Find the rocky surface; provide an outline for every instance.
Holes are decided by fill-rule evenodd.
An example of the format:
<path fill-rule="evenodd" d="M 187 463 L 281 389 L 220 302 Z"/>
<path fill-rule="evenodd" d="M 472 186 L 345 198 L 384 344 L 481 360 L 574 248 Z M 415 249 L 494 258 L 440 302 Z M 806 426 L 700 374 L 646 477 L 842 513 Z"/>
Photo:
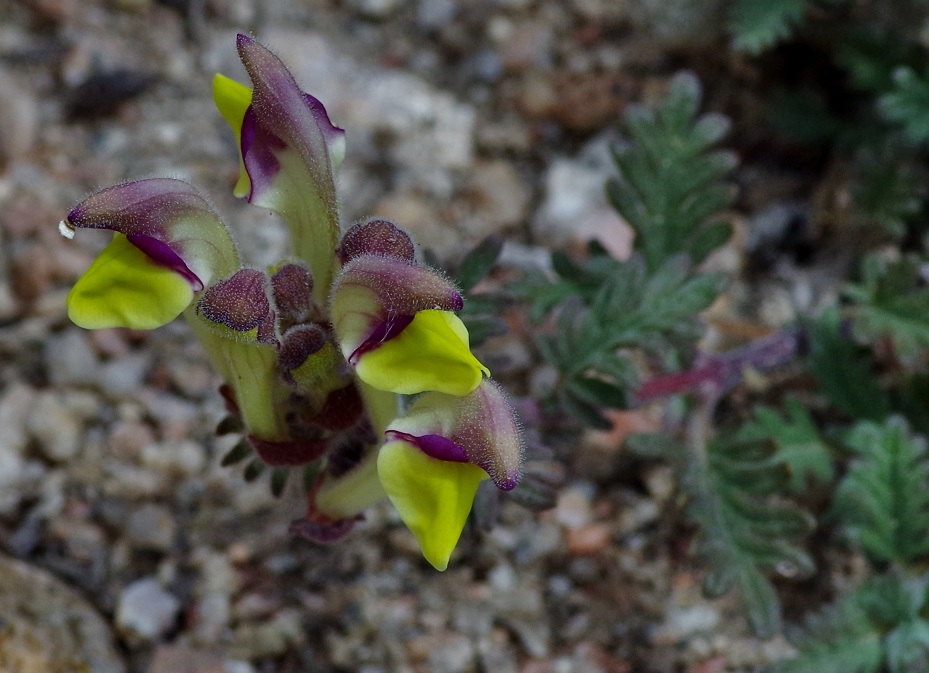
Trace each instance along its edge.
<path fill-rule="evenodd" d="M 348 130 L 348 154 L 340 178 L 345 220 L 376 214 L 395 219 L 441 257 L 455 262 L 463 249 L 492 231 L 508 235 L 507 260 L 539 259 L 549 247 L 578 247 L 594 235 L 618 257 L 628 253 L 631 233 L 605 202 L 602 183 L 612 170 L 607 155 L 625 104 L 655 98 L 673 71 L 666 54 L 708 37 L 698 29 L 719 3 L 591 0 L 0 0 L 0 302 L 0 549 L 22 561 L 0 558 L 0 672 L 244 673 L 279 672 L 596 673 L 749 672 L 786 650 L 783 641 L 760 642 L 751 636 L 734 598 L 708 602 L 699 595 L 700 571 L 687 553 L 689 533 L 664 524 L 674 504 L 666 470 L 625 479 L 618 434 L 577 436 L 562 456 L 569 476 L 555 509 L 538 515 L 508 504 L 489 534 L 468 533 L 446 574 L 435 573 L 419 556 L 412 538 L 388 506 L 375 507 L 347 541 L 323 548 L 287 536 L 287 523 L 302 513 L 299 493 L 273 499 L 265 482 L 246 484 L 239 471 L 218 466 L 231 441 L 212 434 L 222 414 L 216 379 L 184 324 L 174 324 L 150 334 L 110 330 L 89 334 L 69 325 L 63 305 L 68 289 L 105 242 L 88 231 L 69 242 L 58 236 L 57 223 L 83 194 L 95 187 L 147 175 L 183 176 L 207 190 L 256 265 L 279 258 L 285 242 L 276 220 L 231 198 L 237 170 L 232 139 L 210 100 L 210 78 L 215 70 L 242 77 L 233 46 L 236 31 L 252 31 L 286 60 L 303 86 L 325 102 L 334 121 Z M 507 347 L 517 390 L 544 384 L 546 373 L 517 337 Z M 782 323 L 789 298 L 768 299 L 771 323 Z"/>

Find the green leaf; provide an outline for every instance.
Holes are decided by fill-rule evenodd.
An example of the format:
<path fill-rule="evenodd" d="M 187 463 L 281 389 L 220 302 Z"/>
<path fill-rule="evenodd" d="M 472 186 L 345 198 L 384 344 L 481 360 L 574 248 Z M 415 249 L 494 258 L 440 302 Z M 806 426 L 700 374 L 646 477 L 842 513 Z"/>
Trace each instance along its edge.
<path fill-rule="evenodd" d="M 776 496 L 778 489 L 788 479 L 785 467 L 776 457 L 776 450 L 771 442 L 730 440 L 717 440 L 707 446 L 703 456 L 696 450 L 685 472 L 683 484 L 693 499 L 688 514 L 701 527 L 696 549 L 705 558 L 710 569 L 703 588 L 709 596 L 719 596 L 734 588 L 738 589 L 754 630 L 760 637 L 770 637 L 780 630 L 780 609 L 777 596 L 765 572 L 775 570 L 786 576 L 797 578 L 809 576 L 814 571 L 813 560 L 797 543 L 813 529 L 812 517 L 799 507 Z"/>
<path fill-rule="evenodd" d="M 878 109 L 884 118 L 900 125 L 906 139 L 914 143 L 923 143 L 929 140 L 929 79 L 908 66 L 901 66 L 893 72 L 893 88 L 878 99 Z"/>
<path fill-rule="evenodd" d="M 609 427 L 596 409 L 605 407 L 626 408 L 629 388 L 636 384 L 635 368 L 622 349 L 641 349 L 666 359 L 674 358 L 696 340 L 702 332 L 696 315 L 710 305 L 722 289 L 725 279 L 719 275 L 689 276 L 689 261 L 682 256 L 672 258 L 649 277 L 641 258 L 635 256 L 624 262 L 612 261 L 611 274 L 605 277 L 586 306 L 582 297 L 576 295 L 561 305 L 552 330 L 537 337 L 536 342 L 543 357 L 559 370 L 564 391 L 562 400 L 574 415 L 599 427 Z"/>
<path fill-rule="evenodd" d="M 237 463 L 252 455 L 253 451 L 252 447 L 248 439 L 243 438 L 238 442 L 225 454 L 221 460 L 221 467 L 227 467 Z"/>
<path fill-rule="evenodd" d="M 732 7 L 730 17 L 730 30 L 733 36 L 733 47 L 737 50 L 757 54 L 771 47 L 780 41 L 790 36 L 796 26 L 802 18 L 807 6 L 807 0 L 736 0 Z"/>
<path fill-rule="evenodd" d="M 744 440 L 773 440 L 777 446 L 776 458 L 786 463 L 790 476 L 790 490 L 798 495 L 807 491 L 810 480 L 828 484 L 834 479 L 833 461 L 830 449 L 822 440 L 809 414 L 799 400 L 789 397 L 785 402 L 786 416 L 781 416 L 776 410 L 762 406 L 754 407 L 754 419 L 742 426 L 737 437 Z"/>
<path fill-rule="evenodd" d="M 914 620 L 903 623 L 896 628 L 886 637 L 885 645 L 888 668 L 890 673 L 923 673 L 929 669 L 929 622 L 922 620 Z"/>
<path fill-rule="evenodd" d="M 777 663 L 769 669 L 769 673 L 877 673 L 884 659 L 881 628 L 871 621 L 862 603 L 864 594 L 871 590 L 867 584 L 838 603 L 808 617 L 803 631 L 794 630 L 788 631 L 788 637 L 798 650 L 798 656 Z"/>
<path fill-rule="evenodd" d="M 503 237 L 498 234 L 491 234 L 485 238 L 476 246 L 466 254 L 459 267 L 456 281 L 462 292 L 468 292 L 491 271 L 496 263 L 502 249 L 504 241 Z"/>
<path fill-rule="evenodd" d="M 856 337 L 866 342 L 873 343 L 884 338 L 890 339 L 900 357 L 906 360 L 915 360 L 923 350 L 929 348 L 929 287 L 923 286 L 920 276 L 921 261 L 913 256 L 907 256 L 895 261 L 889 262 L 875 255 L 865 258 L 862 284 L 847 286 L 845 292 L 855 304 L 852 310 L 853 325 Z"/>
<path fill-rule="evenodd" d="M 689 255 L 696 264 L 729 238 L 730 226 L 719 217 L 732 203 L 735 191 L 722 180 L 738 163 L 734 153 L 711 149 L 728 131 L 729 121 L 717 113 L 697 116 L 701 98 L 700 85 L 693 75 L 685 73 L 674 77 L 666 98 L 655 111 L 633 106 L 628 109 L 624 123 L 632 141 L 612 148 L 619 175 L 608 183 L 607 190 L 611 203 L 636 232 L 635 248 L 643 254 L 649 270 L 654 271 L 675 255 Z"/>
<path fill-rule="evenodd" d="M 856 164 L 857 173 L 853 192 L 856 208 L 856 220 L 864 227 L 878 227 L 895 239 L 901 239 L 906 234 L 908 223 L 919 213 L 924 193 L 924 176 L 915 169 L 914 165 L 903 160 L 905 155 L 895 143 L 889 143 L 880 152 L 863 151 Z"/>
<path fill-rule="evenodd" d="M 823 392 L 835 406 L 852 418 L 877 420 L 882 419 L 890 413 L 890 403 L 886 394 L 877 383 L 871 362 L 863 356 L 862 351 L 844 331 L 838 309 L 831 308 L 825 311 L 809 328 L 810 350 L 807 363 L 809 371 L 818 381 Z"/>
<path fill-rule="evenodd" d="M 929 462 L 924 438 L 911 435 L 905 421 L 898 417 L 893 417 L 880 424 L 864 420 L 853 427 L 845 442 L 856 455 L 836 492 L 834 507 L 835 514 L 844 525 L 845 533 L 874 560 L 894 562 L 906 566 L 929 557 Z"/>

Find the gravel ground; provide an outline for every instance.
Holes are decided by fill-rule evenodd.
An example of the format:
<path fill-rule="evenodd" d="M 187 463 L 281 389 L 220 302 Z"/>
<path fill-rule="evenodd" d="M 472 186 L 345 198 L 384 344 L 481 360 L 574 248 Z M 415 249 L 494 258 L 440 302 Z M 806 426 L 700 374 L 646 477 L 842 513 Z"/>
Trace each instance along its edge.
<path fill-rule="evenodd" d="M 0 671 L 117 673 L 398 672 L 588 673 L 749 672 L 789 649 L 783 640 L 757 641 L 750 634 L 734 598 L 708 602 L 700 596 L 700 570 L 687 552 L 691 534 L 665 515 L 679 507 L 668 468 L 638 466 L 633 478 L 620 447 L 623 429 L 649 426 L 649 416 L 619 414 L 616 433 L 580 435 L 563 454 L 567 476 L 555 508 L 537 515 L 508 504 L 489 534 L 466 534 L 448 572 L 439 575 L 420 558 L 413 539 L 387 506 L 374 508 L 347 541 L 325 548 L 287 536 L 287 523 L 303 513 L 298 492 L 272 499 L 266 483 L 245 484 L 239 470 L 218 466 L 231 440 L 212 435 L 222 411 L 217 379 L 183 323 L 145 334 L 108 329 L 90 334 L 67 323 L 64 295 L 105 241 L 87 232 L 66 242 L 55 225 L 86 191 L 126 179 L 154 175 L 184 177 L 206 189 L 256 264 L 278 258 L 285 242 L 276 220 L 230 196 L 237 170 L 233 140 L 212 105 L 209 81 L 216 70 L 243 79 L 233 46 L 236 31 L 253 32 L 291 66 L 299 82 L 326 104 L 334 121 L 348 131 L 349 153 L 340 177 L 345 220 L 371 214 L 392 217 L 441 258 L 451 259 L 492 231 L 507 234 L 511 257 L 540 255 L 544 248 L 573 247 L 594 235 L 618 255 L 629 249 L 629 231 L 604 201 L 603 183 L 610 170 L 607 151 L 626 103 L 654 100 L 687 53 L 709 37 L 715 3 L 603 0 L 0 0 L 0 532 Z M 525 339 L 518 334 L 491 344 L 510 358 L 502 378 L 523 393 L 537 364 Z M 796 297 L 775 287 L 762 291 L 756 318 L 770 328 L 792 320 Z M 767 182 L 767 196 L 747 192 L 744 198 L 788 204 L 798 179 L 781 175 Z M 744 237 L 716 261 L 730 270 L 740 267 Z M 736 287 L 719 311 L 731 311 L 750 291 Z"/>

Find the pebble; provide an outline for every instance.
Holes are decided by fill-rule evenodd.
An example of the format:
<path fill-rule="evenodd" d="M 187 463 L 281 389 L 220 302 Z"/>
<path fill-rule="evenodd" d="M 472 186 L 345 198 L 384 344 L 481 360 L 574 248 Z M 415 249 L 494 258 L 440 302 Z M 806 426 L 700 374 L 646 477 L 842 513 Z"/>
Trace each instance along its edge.
<path fill-rule="evenodd" d="M 69 328 L 59 334 L 51 336 L 46 343 L 45 358 L 49 378 L 52 385 L 61 387 L 74 386 L 94 386 L 99 379 L 100 362 L 86 333 L 76 328 Z"/>
<path fill-rule="evenodd" d="M 387 19 L 404 5 L 404 0 L 349 0 L 347 4 L 352 9 L 364 18 L 379 20 Z"/>
<path fill-rule="evenodd" d="M 181 607 L 180 601 L 173 595 L 164 589 L 155 577 L 146 577 L 135 581 L 124 588 L 119 596 L 116 614 L 116 625 L 127 637 L 150 641 L 158 639 L 169 631 L 173 626 Z"/>
<path fill-rule="evenodd" d="M 134 510 L 129 516 L 125 530 L 131 542 L 137 548 L 156 551 L 167 551 L 171 549 L 175 540 L 177 529 L 177 523 L 171 511 L 163 505 L 152 503 L 147 503 Z"/>
<path fill-rule="evenodd" d="M 594 522 L 566 531 L 566 540 L 569 553 L 575 556 L 588 556 L 597 554 L 603 550 L 609 545 L 611 537 L 610 527 L 606 523 Z"/>
<path fill-rule="evenodd" d="M 47 572 L 0 555 L 0 613 L 3 617 L 0 627 L 0 670 L 19 673 L 124 673 L 125 667 L 113 645 L 113 636 L 106 623 L 88 602 L 75 591 Z"/>
<path fill-rule="evenodd" d="M 591 521 L 592 517 L 591 499 L 593 494 L 593 487 L 587 483 L 573 485 L 563 490 L 559 496 L 554 513 L 555 520 L 567 529 L 576 529 L 586 525 Z"/>
<path fill-rule="evenodd" d="M 188 477 L 201 473 L 207 464 L 207 457 L 205 449 L 201 444 L 192 440 L 176 440 L 147 444 L 142 451 L 142 462 L 147 467 L 164 473 Z"/>
<path fill-rule="evenodd" d="M 82 418 L 67 404 L 65 396 L 52 392 L 41 392 L 36 398 L 31 407 L 27 423 L 30 435 L 36 442 L 43 455 L 52 461 L 61 462 L 75 458 L 81 449 L 83 428 Z"/>
<path fill-rule="evenodd" d="M 213 652 L 194 648 L 182 645 L 160 645 L 156 649 L 146 673 L 226 673 L 225 659 Z"/>
<path fill-rule="evenodd" d="M 235 629 L 230 653 L 236 658 L 253 659 L 280 656 L 291 646 L 301 643 L 306 637 L 302 621 L 302 613 L 296 609 L 286 608 L 278 612 L 272 619 L 258 623 L 245 623 Z"/>
<path fill-rule="evenodd" d="M 107 362 L 100 370 L 99 384 L 102 390 L 109 396 L 116 399 L 131 395 L 139 391 L 143 386 L 146 375 L 151 367 L 152 355 L 150 351 L 139 351 Z"/>
<path fill-rule="evenodd" d="M 596 137 L 585 146 L 576 158 L 562 157 L 552 160 L 544 178 L 544 199 L 531 224 L 539 243 L 552 248 L 560 248 L 570 244 L 581 245 L 592 239 L 597 239 L 617 258 L 627 258 L 631 247 L 632 230 L 607 202 L 605 186 L 608 179 L 617 174 L 610 158 L 610 146 L 615 140 L 615 136 L 609 131 Z"/>
<path fill-rule="evenodd" d="M 529 186 L 516 170 L 511 162 L 504 160 L 492 160 L 476 162 L 464 189 L 473 210 L 473 217 L 465 218 L 461 225 L 468 228 L 470 236 L 475 241 L 490 233 L 522 223 L 527 216 L 531 195 Z"/>
<path fill-rule="evenodd" d="M 39 115 L 38 104 L 31 90 L 20 85 L 11 73 L 4 68 L 0 68 L 0 166 L 22 159 L 29 154 L 35 144 L 38 134 Z"/>

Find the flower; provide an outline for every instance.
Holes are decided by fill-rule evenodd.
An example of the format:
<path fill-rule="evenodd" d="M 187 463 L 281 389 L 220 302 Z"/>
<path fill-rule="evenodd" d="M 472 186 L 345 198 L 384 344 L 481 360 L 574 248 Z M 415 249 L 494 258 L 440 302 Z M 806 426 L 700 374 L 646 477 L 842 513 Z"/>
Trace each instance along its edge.
<path fill-rule="evenodd" d="M 115 327 L 150 329 L 166 324 L 181 314 L 208 285 L 239 267 L 238 253 L 226 227 L 201 194 L 192 186 L 181 180 L 158 178 L 128 182 L 98 191 L 74 207 L 60 226 L 63 232 L 72 236 L 76 228 L 112 230 L 114 237 L 72 289 L 67 300 L 69 317 L 76 324 L 88 329 Z"/>
<path fill-rule="evenodd" d="M 348 533 L 371 504 L 387 496 L 421 545 L 426 560 L 444 571 L 461 534 L 480 482 L 489 479 L 502 491 L 515 488 L 521 471 L 522 447 L 518 422 L 503 390 L 489 379 L 489 371 L 471 352 L 467 327 L 456 314 L 464 305 L 460 291 L 446 276 L 417 262 L 415 245 L 405 231 L 385 219 L 357 222 L 341 237 L 334 179 L 344 155 L 344 132 L 332 124 L 322 103 L 302 91 L 280 60 L 252 38 L 239 34 L 236 44 L 253 89 L 218 74 L 213 81 L 214 100 L 235 134 L 239 148 L 240 175 L 233 192 L 250 203 L 279 213 L 289 227 L 295 257 L 262 269 L 243 266 L 229 232 L 203 196 L 185 181 L 157 178 L 129 182 L 98 191 L 75 207 L 60 228 L 70 238 L 78 228 L 110 229 L 114 237 L 68 295 L 70 319 L 84 328 L 120 326 L 151 330 L 184 314 L 225 382 L 221 388 L 230 416 L 223 424 L 246 435 L 231 453 L 236 460 L 253 455 L 245 476 L 258 474 L 266 464 L 278 477 L 289 468 L 302 468 L 307 500 L 306 515 L 291 526 L 293 532 L 319 542 L 333 542 Z"/>
<path fill-rule="evenodd" d="M 512 408 L 499 386 L 486 380 L 475 391 L 463 397 L 428 392 L 415 401 L 407 415 L 394 421 L 386 430 L 387 441 L 378 454 L 377 469 L 382 486 L 404 522 L 417 538 L 427 560 L 439 570 L 444 570 L 460 536 L 480 482 L 489 477 L 500 490 L 512 490 L 519 480 L 523 449 L 519 426 Z"/>
<path fill-rule="evenodd" d="M 214 99 L 219 110 L 236 135 L 240 150 L 240 177 L 235 189 L 235 195 L 246 197 L 250 204 L 269 209 L 281 215 L 289 228 L 296 256 L 306 261 L 321 293 L 329 287 L 334 269 L 334 252 L 340 232 L 335 177 L 345 152 L 344 131 L 332 124 L 324 107 L 317 99 L 303 92 L 280 59 L 251 37 L 240 34 L 237 38 L 237 50 L 253 84 L 253 90 L 221 75 L 215 75 L 213 83 Z M 318 294 L 317 299 L 323 302 L 326 295 Z"/>
<path fill-rule="evenodd" d="M 463 323 L 453 312 L 462 309 L 463 299 L 453 284 L 435 271 L 419 265 L 411 257 L 412 245 L 408 236 L 393 224 L 381 219 L 358 224 L 346 233 L 339 251 L 345 262 L 331 289 L 329 310 L 334 331 L 343 354 L 361 379 L 376 389 L 407 395 L 435 391 L 456 395 L 466 395 L 475 389 L 489 372 L 470 352 L 468 333 Z"/>

